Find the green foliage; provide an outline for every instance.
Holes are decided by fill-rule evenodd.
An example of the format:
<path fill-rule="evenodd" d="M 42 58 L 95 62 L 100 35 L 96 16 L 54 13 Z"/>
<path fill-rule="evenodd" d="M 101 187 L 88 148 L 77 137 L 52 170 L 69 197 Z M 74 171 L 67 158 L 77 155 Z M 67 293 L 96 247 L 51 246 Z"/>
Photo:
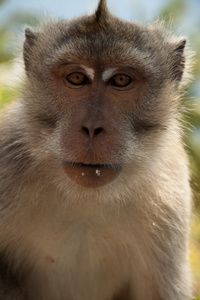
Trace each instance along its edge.
<path fill-rule="evenodd" d="M 18 93 L 15 89 L 12 88 L 7 86 L 8 87 L 0 86 L 0 112 L 4 106 L 11 102 L 12 102 L 12 100 L 16 98 Z"/>
<path fill-rule="evenodd" d="M 160 14 L 160 18 L 165 20 L 169 22 L 171 22 L 171 18 L 173 19 L 173 23 L 176 24 L 180 22 L 180 20 L 184 13 L 186 9 L 186 4 L 184 1 L 180 0 L 173 0 L 175 1 L 171 1 L 170 4 L 167 2 L 168 3 L 161 13 Z"/>

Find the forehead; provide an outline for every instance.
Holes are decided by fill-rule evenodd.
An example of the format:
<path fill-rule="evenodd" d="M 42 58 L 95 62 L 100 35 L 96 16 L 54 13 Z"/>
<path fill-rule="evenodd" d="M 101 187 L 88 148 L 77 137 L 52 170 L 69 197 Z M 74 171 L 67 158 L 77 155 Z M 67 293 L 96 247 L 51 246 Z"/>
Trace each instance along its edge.
<path fill-rule="evenodd" d="M 104 68 L 106 66 L 115 67 L 118 65 L 128 65 L 139 68 L 141 70 L 146 69 L 148 70 L 158 66 L 159 56 L 162 56 L 162 42 L 163 38 L 156 39 L 157 35 L 152 28 L 148 28 L 148 26 L 143 26 L 133 23 L 129 23 L 113 18 L 107 26 L 102 27 L 98 25 L 93 26 L 88 17 L 86 18 L 70 22 L 65 22 L 57 23 L 57 34 L 52 35 L 51 33 L 47 49 L 51 49 L 50 55 L 52 60 L 56 62 L 60 60 L 74 62 L 79 62 L 82 64 L 92 67 L 100 67 Z M 49 27 L 49 34 L 52 30 Z"/>
<path fill-rule="evenodd" d="M 126 59 L 131 53 L 134 48 L 133 45 L 128 45 L 127 43 L 123 43 L 115 38 L 109 38 L 105 36 L 100 35 L 96 35 L 92 37 L 88 36 L 71 37 L 62 43 L 62 47 L 59 50 L 59 55 L 64 57 L 64 55 L 73 57 L 78 59 L 85 60 L 89 60 L 94 63 L 97 62 L 111 63 L 112 62 L 120 62 Z"/>
<path fill-rule="evenodd" d="M 97 35 L 91 36 L 85 35 L 73 37 L 69 37 L 63 40 L 61 46 L 53 51 L 53 55 L 56 60 L 64 60 L 72 62 L 79 62 L 85 64 L 89 62 L 89 65 L 94 67 L 98 66 L 111 65 L 120 65 L 124 64 L 128 62 L 131 63 L 131 57 L 135 60 L 138 59 L 142 52 L 136 54 L 136 49 L 134 43 L 130 44 L 123 41 L 123 42 L 116 38 L 112 38 L 105 35 L 95 34 Z"/>
<path fill-rule="evenodd" d="M 94 37 L 96 38 L 91 39 L 86 36 L 78 39 L 74 38 L 65 42 L 59 50 L 58 48 L 58 53 L 54 52 L 55 60 L 55 65 L 76 64 L 81 65 L 92 78 L 95 71 L 103 72 L 103 79 L 105 80 L 118 68 L 124 68 L 129 67 L 134 68 L 136 72 L 143 73 L 144 76 L 150 76 L 153 70 L 153 63 L 148 64 L 146 52 L 140 51 L 133 45 L 128 45 L 125 43 L 120 41 L 107 39 L 107 36 L 104 41 L 102 36 L 100 40 L 98 36 Z"/>
<path fill-rule="evenodd" d="M 131 50 L 139 46 L 141 49 L 141 45 L 145 46 L 148 41 L 140 43 L 140 39 L 143 39 L 146 31 L 136 24 L 132 23 L 127 24 L 127 23 L 117 19 L 113 17 L 109 18 L 109 23 L 103 26 L 101 24 L 97 24 L 91 21 L 89 17 L 81 18 L 74 21 L 66 22 L 62 22 L 57 24 L 58 29 L 58 33 L 56 37 L 58 46 L 59 44 L 61 49 L 66 53 L 74 52 L 75 55 L 84 58 L 88 58 L 89 57 L 94 60 L 97 60 L 103 57 L 109 61 L 114 58 L 116 60 L 120 59 L 128 54 L 130 54 Z M 53 38 L 49 41 L 54 43 L 55 35 L 49 34 Z M 49 33 L 53 31 L 49 27 Z M 56 47 L 56 51 L 59 49 Z"/>

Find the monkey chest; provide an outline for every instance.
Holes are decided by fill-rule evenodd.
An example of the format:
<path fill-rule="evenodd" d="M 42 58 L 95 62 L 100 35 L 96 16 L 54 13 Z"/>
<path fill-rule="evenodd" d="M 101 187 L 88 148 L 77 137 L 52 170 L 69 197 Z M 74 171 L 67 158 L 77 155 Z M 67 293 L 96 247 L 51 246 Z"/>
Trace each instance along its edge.
<path fill-rule="evenodd" d="M 34 251 L 29 253 L 29 262 L 32 262 L 27 274 L 27 283 L 28 297 L 32 300 L 36 299 L 41 300 L 46 299 L 51 300 L 75 300 L 79 299 L 84 300 L 96 300 L 109 299 L 115 289 L 122 285 L 127 275 L 128 265 L 128 261 L 121 242 L 115 237 L 111 238 L 110 234 L 104 230 L 93 230 L 83 225 L 77 225 L 66 232 L 68 233 L 57 233 L 52 234 L 45 232 L 35 239 L 31 241 Z"/>

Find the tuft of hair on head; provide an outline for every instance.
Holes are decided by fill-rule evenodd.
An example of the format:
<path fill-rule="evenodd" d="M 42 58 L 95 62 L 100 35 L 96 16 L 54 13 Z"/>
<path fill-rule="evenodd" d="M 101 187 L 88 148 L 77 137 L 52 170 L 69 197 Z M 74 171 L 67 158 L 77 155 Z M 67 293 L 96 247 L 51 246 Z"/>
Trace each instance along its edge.
<path fill-rule="evenodd" d="M 95 14 L 95 18 L 97 22 L 100 22 L 106 19 L 107 15 L 109 14 L 107 6 L 107 1 L 105 0 L 100 0 L 96 11 Z"/>

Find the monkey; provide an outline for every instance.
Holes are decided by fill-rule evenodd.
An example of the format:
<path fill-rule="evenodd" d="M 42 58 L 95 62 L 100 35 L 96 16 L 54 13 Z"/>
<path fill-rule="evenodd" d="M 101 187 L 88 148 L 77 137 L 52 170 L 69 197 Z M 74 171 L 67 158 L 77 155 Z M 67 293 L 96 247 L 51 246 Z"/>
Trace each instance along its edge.
<path fill-rule="evenodd" d="M 180 97 L 190 78 L 191 56 L 186 48 L 186 37 L 174 36 L 162 21 L 144 25 L 119 19 L 110 13 L 105 0 L 100 0 L 95 13 L 70 20 L 49 20 L 37 28 L 26 28 L 23 49 L 25 77 L 20 97 L 1 114 L 0 131 L 0 299 L 7 300 L 187 300 L 192 294 L 189 258 L 189 229 L 191 214 L 191 193 L 188 157 L 184 148 L 182 119 L 183 105 Z"/>

